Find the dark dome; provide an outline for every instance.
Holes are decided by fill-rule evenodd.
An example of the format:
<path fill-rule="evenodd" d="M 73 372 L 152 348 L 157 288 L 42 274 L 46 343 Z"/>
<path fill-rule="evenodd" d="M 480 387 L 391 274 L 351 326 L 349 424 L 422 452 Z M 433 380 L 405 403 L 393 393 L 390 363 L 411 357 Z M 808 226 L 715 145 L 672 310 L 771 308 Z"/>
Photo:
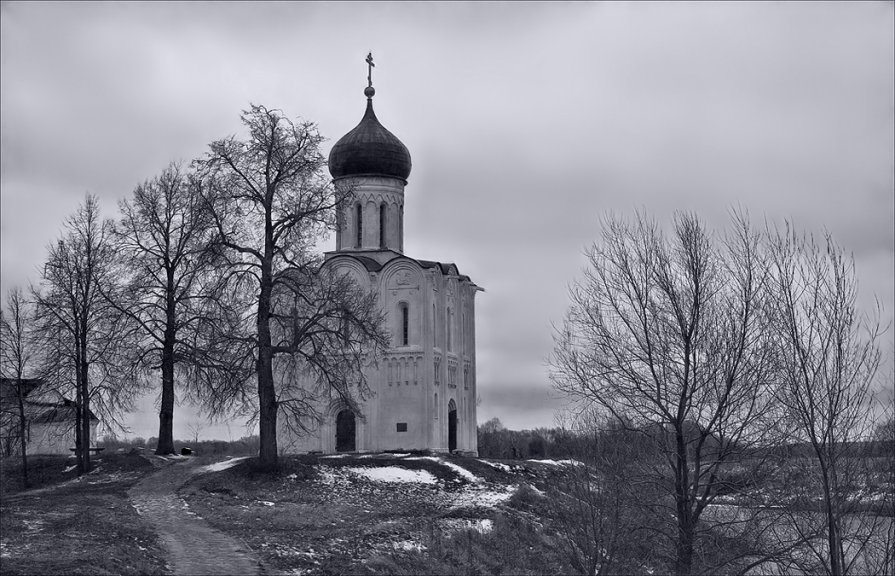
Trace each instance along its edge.
<path fill-rule="evenodd" d="M 411 170 L 411 157 L 408 149 L 399 139 L 381 125 L 375 115 L 372 105 L 372 99 L 368 97 L 366 111 L 358 125 L 339 140 L 332 148 L 329 157 L 329 170 L 334 179 L 348 176 L 367 175 L 387 176 L 406 180 Z"/>

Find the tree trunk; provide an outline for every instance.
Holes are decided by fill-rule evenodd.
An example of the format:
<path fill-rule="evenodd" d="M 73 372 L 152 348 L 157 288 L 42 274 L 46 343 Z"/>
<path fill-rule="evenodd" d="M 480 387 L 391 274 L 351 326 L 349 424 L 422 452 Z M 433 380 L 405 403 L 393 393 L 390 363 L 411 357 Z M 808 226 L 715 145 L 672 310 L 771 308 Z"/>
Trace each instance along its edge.
<path fill-rule="evenodd" d="M 675 484 L 678 533 L 678 538 L 676 546 L 675 575 L 680 576 L 687 576 L 691 574 L 694 549 L 694 524 L 692 516 L 691 503 L 689 492 L 690 488 L 689 466 L 687 448 L 682 424 L 678 424 L 675 428 L 676 458 L 676 480 Z"/>
<path fill-rule="evenodd" d="M 81 365 L 82 375 L 82 396 L 81 409 L 82 415 L 81 419 L 82 435 L 82 445 L 84 468 L 85 473 L 90 472 L 91 468 L 90 455 L 90 420 L 89 397 L 88 374 L 88 365 L 85 357 Z"/>
<path fill-rule="evenodd" d="M 163 364 L 162 369 L 162 386 L 161 405 L 159 415 L 159 430 L 157 447 L 155 453 L 158 455 L 174 454 L 173 423 L 174 391 L 173 366 L 169 368 Z"/>
<path fill-rule="evenodd" d="M 839 541 L 838 520 L 837 515 L 834 509 L 833 497 L 833 489 L 827 477 L 826 469 L 824 469 L 824 500 L 827 525 L 827 535 L 831 576 L 842 576 L 844 573 L 842 558 L 841 542 Z"/>
<path fill-rule="evenodd" d="M 828 534 L 828 541 L 830 561 L 831 576 L 842 576 L 844 573 L 843 569 L 838 531 L 838 525 L 831 505 L 828 499 L 827 510 Z"/>
<path fill-rule="evenodd" d="M 77 463 L 77 473 L 79 477 L 87 472 L 86 467 L 83 457 L 83 426 L 82 428 L 83 413 L 81 408 L 83 404 L 83 397 L 81 381 L 82 377 L 82 372 L 80 368 L 81 356 L 81 345 L 80 338 L 76 334 L 76 350 L 75 383 L 76 393 L 75 416 L 75 452 Z"/>
<path fill-rule="evenodd" d="M 29 483 L 27 466 L 26 443 L 26 436 L 27 428 L 23 397 L 24 393 L 21 376 L 19 376 L 17 384 L 19 416 L 19 430 L 21 450 L 22 474 L 23 487 L 28 489 Z"/>
<path fill-rule="evenodd" d="M 277 407 L 275 388 L 273 378 L 271 340 L 269 321 L 270 311 L 270 288 L 265 289 L 263 285 L 259 304 L 257 328 L 258 332 L 258 352 L 257 369 L 259 404 L 259 418 L 260 464 L 262 468 L 273 469 L 277 467 L 278 455 L 276 431 Z"/>
<path fill-rule="evenodd" d="M 679 576 L 689 576 L 692 572 L 692 565 L 694 549 L 692 527 L 679 525 L 678 536 L 678 541 L 676 547 L 675 575 Z"/>
<path fill-rule="evenodd" d="M 271 208 L 273 201 L 273 189 L 268 186 L 265 220 L 265 236 L 264 257 L 261 262 L 260 286 L 257 321 L 258 355 L 257 367 L 259 406 L 260 467 L 270 470 L 277 468 L 278 454 L 276 433 L 277 407 L 276 392 L 273 377 L 273 354 L 270 327 L 270 321 L 272 301 L 273 281 L 272 269 L 274 252 L 273 230 L 271 222 Z"/>
<path fill-rule="evenodd" d="M 174 325 L 176 320 L 173 299 L 173 286 L 168 292 L 168 300 L 166 313 L 167 321 L 164 337 L 161 368 L 162 372 L 162 386 L 161 403 L 159 415 L 159 430 L 157 448 L 155 453 L 159 455 L 174 454 L 173 425 L 174 399 L 175 337 Z"/>
<path fill-rule="evenodd" d="M 278 463 L 278 453 L 276 432 L 277 410 L 273 380 L 271 359 L 268 352 L 266 362 L 263 358 L 259 358 L 258 382 L 259 406 L 260 464 L 263 469 L 275 469 Z"/>
<path fill-rule="evenodd" d="M 80 425 L 81 429 L 81 461 L 83 470 L 79 470 L 79 474 L 91 471 L 90 454 L 90 420 L 88 370 L 89 366 L 87 357 L 88 335 L 87 321 L 82 318 L 80 328 L 78 357 L 77 368 L 79 373 L 78 384 L 80 395 L 80 401 L 76 409 L 81 415 Z"/>
<path fill-rule="evenodd" d="M 841 544 L 839 540 L 838 519 L 833 500 L 836 489 L 835 482 L 830 476 L 834 477 L 835 469 L 828 462 L 823 451 L 814 448 L 820 463 L 824 503 L 827 527 L 827 533 L 830 569 L 831 576 L 840 576 L 844 574 L 843 569 Z"/>

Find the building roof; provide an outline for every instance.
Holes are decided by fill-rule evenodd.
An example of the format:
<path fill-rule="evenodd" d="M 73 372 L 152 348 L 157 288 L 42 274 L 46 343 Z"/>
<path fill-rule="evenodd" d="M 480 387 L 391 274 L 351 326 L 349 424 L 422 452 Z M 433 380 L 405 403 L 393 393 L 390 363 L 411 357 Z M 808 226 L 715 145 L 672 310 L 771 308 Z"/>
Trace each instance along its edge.
<path fill-rule="evenodd" d="M 62 403 L 57 404 L 43 403 L 32 403 L 33 408 L 44 408 L 41 410 L 36 410 L 35 414 L 30 418 L 31 423 L 36 424 L 65 423 L 71 423 L 73 426 L 76 421 L 75 403 L 65 398 Z M 88 410 L 90 421 L 98 421 L 97 417 L 93 412 Z"/>
<path fill-rule="evenodd" d="M 0 400 L 5 401 L 9 399 L 15 399 L 17 396 L 16 388 L 17 380 L 14 378 L 0 378 Z M 23 397 L 27 398 L 34 390 L 39 388 L 43 384 L 43 380 L 38 378 L 23 378 L 22 383 Z"/>
<path fill-rule="evenodd" d="M 409 151 L 405 145 L 379 122 L 373 110 L 371 95 L 367 100 L 366 111 L 360 123 L 337 142 L 330 151 L 329 160 L 329 170 L 334 180 L 349 176 L 382 176 L 398 178 L 406 182 L 411 170 L 411 159 Z"/>
<path fill-rule="evenodd" d="M 381 264 L 374 259 L 352 251 L 340 250 L 341 251 L 329 252 L 326 255 L 328 260 L 340 257 L 349 257 L 358 261 L 370 272 L 378 272 L 395 260 L 404 259 L 415 263 L 424 269 L 437 269 L 445 276 L 452 275 L 456 275 L 461 281 L 472 282 L 469 276 L 460 274 L 457 266 L 453 263 L 444 263 L 433 261 L 416 259 L 403 255 L 398 254 L 383 264 Z"/>
<path fill-rule="evenodd" d="M 63 422 L 75 424 L 75 402 L 64 397 L 57 391 L 53 389 L 41 389 L 44 383 L 44 379 L 34 378 L 22 379 L 24 393 L 25 407 L 29 421 L 36 424 L 59 423 Z M 16 379 L 10 378 L 0 378 L 0 403 L 7 405 L 16 401 Z M 97 416 L 89 410 L 89 420 L 98 420 Z"/>

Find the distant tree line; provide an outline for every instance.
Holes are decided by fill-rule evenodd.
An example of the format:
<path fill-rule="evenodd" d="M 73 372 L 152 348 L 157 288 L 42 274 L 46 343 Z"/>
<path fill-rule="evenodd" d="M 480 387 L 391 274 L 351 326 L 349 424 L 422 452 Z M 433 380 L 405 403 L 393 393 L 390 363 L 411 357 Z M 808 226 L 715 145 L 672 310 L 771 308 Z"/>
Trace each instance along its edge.
<path fill-rule="evenodd" d="M 258 435 L 250 435 L 234 440 L 202 440 L 198 441 L 183 439 L 174 439 L 175 448 L 190 448 L 194 454 L 205 456 L 229 455 L 234 456 L 252 456 L 257 454 L 260 446 L 260 440 Z M 107 450 L 155 450 L 158 443 L 158 437 L 121 439 L 113 437 L 107 437 L 100 441 L 99 445 Z"/>
<path fill-rule="evenodd" d="M 649 444 L 638 434 L 609 422 L 603 430 L 583 430 L 577 427 L 571 428 L 560 427 L 513 430 L 505 428 L 498 417 L 494 417 L 477 427 L 479 457 L 491 459 L 537 459 L 574 460 L 588 453 L 594 443 L 609 440 L 622 444 L 632 453 L 646 451 Z M 870 439 L 853 442 L 845 448 L 847 454 L 854 457 L 883 458 L 895 452 L 895 442 L 892 432 L 895 419 L 890 417 L 877 424 Z M 808 442 L 794 442 L 770 446 L 765 449 L 753 449 L 750 457 L 772 457 L 786 460 L 812 457 L 813 448 Z"/>
<path fill-rule="evenodd" d="M 574 430 L 559 427 L 518 430 L 512 430 L 505 428 L 499 419 L 495 417 L 478 426 L 477 433 L 479 456 L 483 458 L 504 459 L 572 459 L 581 453 L 584 447 L 590 440 L 586 435 Z"/>

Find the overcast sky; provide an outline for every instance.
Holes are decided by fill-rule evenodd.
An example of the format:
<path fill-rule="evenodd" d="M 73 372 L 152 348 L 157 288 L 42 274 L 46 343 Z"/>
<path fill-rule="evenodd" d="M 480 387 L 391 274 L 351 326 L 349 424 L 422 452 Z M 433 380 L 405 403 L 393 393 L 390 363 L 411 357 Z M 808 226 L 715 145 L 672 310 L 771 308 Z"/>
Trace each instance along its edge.
<path fill-rule="evenodd" d="M 423 3 L 102 3 L 2 3 L 0 102 L 2 124 L 2 290 L 37 280 L 37 271 L 62 222 L 90 192 L 99 196 L 106 216 L 116 216 L 117 202 L 173 160 L 198 158 L 212 140 L 240 131 L 239 112 L 256 102 L 317 123 L 329 146 L 358 123 L 363 113 L 367 51 L 374 52 L 375 109 L 381 122 L 407 145 L 414 160 L 405 198 L 405 252 L 411 257 L 454 262 L 487 292 L 477 295 L 479 422 L 497 415 L 511 429 L 551 426 L 559 400 L 552 398 L 544 361 L 551 349 L 552 323 L 559 323 L 567 305 L 567 287 L 584 266 L 583 249 L 599 237 L 599 216 L 609 209 L 626 215 L 641 207 L 666 222 L 677 209 L 695 210 L 717 229 L 725 225 L 728 208 L 740 203 L 758 220 L 792 218 L 803 231 L 830 231 L 856 257 L 863 306 L 879 298 L 888 322 L 895 307 L 895 196 L 893 3 L 885 3 Z M 129 418 L 134 435 L 157 435 L 157 417 L 149 399 Z M 189 437 L 186 425 L 197 417 L 186 407 L 175 414 L 175 437 Z M 230 424 L 233 438 L 244 434 L 241 421 Z M 202 435 L 228 437 L 219 425 Z"/>

